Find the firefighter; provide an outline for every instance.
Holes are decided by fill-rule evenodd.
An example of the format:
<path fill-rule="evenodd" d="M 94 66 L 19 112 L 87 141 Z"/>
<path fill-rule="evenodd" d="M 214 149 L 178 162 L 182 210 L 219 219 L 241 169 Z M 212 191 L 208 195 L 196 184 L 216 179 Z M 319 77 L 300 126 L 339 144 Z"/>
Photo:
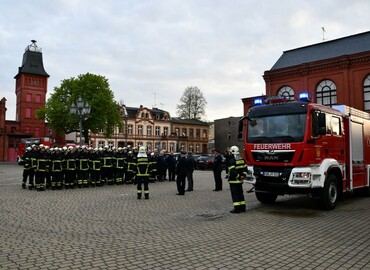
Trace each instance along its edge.
<path fill-rule="evenodd" d="M 62 165 L 63 161 L 63 157 L 61 152 L 61 148 L 55 147 L 53 152 L 51 153 L 50 158 L 50 169 L 52 178 L 51 181 L 51 189 L 53 190 L 58 189 L 62 189 L 62 185 L 63 169 Z"/>
<path fill-rule="evenodd" d="M 89 156 L 89 162 L 90 162 L 89 166 L 90 170 L 90 176 L 91 184 L 93 187 L 96 186 L 101 186 L 100 176 L 101 172 L 100 173 L 101 167 L 101 161 L 100 157 L 99 150 L 100 149 L 97 148 L 93 149 Z"/>
<path fill-rule="evenodd" d="M 22 189 L 26 189 L 27 178 L 28 180 L 29 178 L 29 186 L 30 184 L 30 175 L 32 170 L 31 163 L 31 152 L 32 148 L 31 147 L 27 147 L 25 152 L 21 159 L 23 164 L 24 168 L 23 169 Z"/>
<path fill-rule="evenodd" d="M 68 151 L 68 148 L 65 146 L 64 146 L 61 151 L 62 163 L 62 177 L 61 175 L 62 187 L 63 187 L 65 182 L 67 170 L 67 162 L 66 155 Z"/>
<path fill-rule="evenodd" d="M 136 159 L 135 154 L 131 151 L 129 151 L 126 160 L 126 168 L 125 182 L 128 184 L 135 183 L 135 163 Z"/>
<path fill-rule="evenodd" d="M 102 161 L 101 168 L 102 175 L 101 179 L 103 186 L 106 182 L 109 185 L 113 185 L 113 174 L 112 154 L 112 150 L 108 147 L 110 146 L 105 146 L 105 148 L 102 154 L 101 163 Z"/>
<path fill-rule="evenodd" d="M 36 158 L 38 150 L 38 148 L 36 145 L 32 145 L 31 148 L 32 148 L 30 156 L 31 166 L 29 178 L 29 184 L 28 189 L 31 190 L 35 188 L 34 182 L 36 166 L 37 162 L 36 163 Z"/>
<path fill-rule="evenodd" d="M 46 189 L 50 189 L 51 187 L 51 179 L 50 162 L 51 149 L 52 150 L 49 146 L 44 146 L 45 152 L 44 150 L 45 156 L 45 157 L 48 161 L 48 168 L 45 174 L 46 185 Z"/>
<path fill-rule="evenodd" d="M 147 156 L 146 150 L 144 146 L 140 146 L 136 161 L 136 166 L 135 173 L 136 171 L 137 192 L 137 199 L 141 199 L 142 195 L 143 191 L 144 193 L 145 199 L 149 199 L 149 178 L 151 171 L 151 162 L 150 162 L 148 157 Z M 143 185 L 143 190 L 142 188 Z"/>
<path fill-rule="evenodd" d="M 124 152 L 122 147 L 118 147 L 117 151 L 115 154 L 115 180 L 117 185 L 121 185 L 123 184 L 124 170 L 125 165 L 124 160 L 125 162 Z"/>
<path fill-rule="evenodd" d="M 74 187 L 74 182 L 76 179 L 76 150 L 73 146 L 69 146 L 68 149 L 66 156 L 65 154 L 66 164 L 65 184 L 65 188 L 67 189 L 71 188 L 72 190 Z"/>
<path fill-rule="evenodd" d="M 234 209 L 229 212 L 232 213 L 240 213 L 246 211 L 246 203 L 244 197 L 242 184 L 247 175 L 247 166 L 244 161 L 241 157 L 239 152 L 239 148 L 236 146 L 232 146 L 230 149 L 232 156 L 229 161 L 228 168 L 228 180 L 230 187 L 231 195 L 233 203 Z"/>
<path fill-rule="evenodd" d="M 157 160 L 154 152 L 153 152 L 151 153 L 150 154 L 149 159 L 151 163 L 151 171 L 149 181 L 152 182 L 156 182 L 157 172 Z"/>
<path fill-rule="evenodd" d="M 45 184 L 46 174 L 49 168 L 49 162 L 47 158 L 47 154 L 45 152 L 45 148 L 43 144 L 39 144 L 39 150 L 36 155 L 36 169 L 35 173 L 36 179 L 36 190 L 39 191 L 44 191 L 45 189 Z"/>
<path fill-rule="evenodd" d="M 89 187 L 89 157 L 86 146 L 82 145 L 84 146 L 81 146 L 77 155 L 77 159 L 78 179 L 78 186 L 79 188 L 84 187 Z"/>

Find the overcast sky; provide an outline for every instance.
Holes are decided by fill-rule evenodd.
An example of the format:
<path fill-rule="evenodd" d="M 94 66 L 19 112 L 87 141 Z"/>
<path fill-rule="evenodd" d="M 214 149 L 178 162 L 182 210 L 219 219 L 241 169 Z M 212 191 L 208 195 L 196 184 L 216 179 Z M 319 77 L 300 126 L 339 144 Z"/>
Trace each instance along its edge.
<path fill-rule="evenodd" d="M 16 0 L 0 0 L 0 98 L 7 97 L 7 120 L 15 120 L 15 76 L 22 61 L 24 50 L 33 38 L 37 41 L 38 47 L 42 48 L 45 69 L 49 75 L 47 99 L 61 81 L 88 72 L 104 76 L 108 79 L 116 101 L 123 101 L 127 106 L 134 107 L 145 106 L 150 108 L 155 105 L 176 117 L 176 107 L 186 87 L 195 86 L 201 89 L 208 103 L 206 107 L 206 120 L 210 120 L 243 115 L 241 98 L 265 94 L 263 72 L 271 68 L 284 51 L 317 43 L 324 41 L 322 27 L 326 30 L 324 40 L 331 40 L 370 30 L 370 1 L 366 0 L 279 0 L 120 0 Z"/>

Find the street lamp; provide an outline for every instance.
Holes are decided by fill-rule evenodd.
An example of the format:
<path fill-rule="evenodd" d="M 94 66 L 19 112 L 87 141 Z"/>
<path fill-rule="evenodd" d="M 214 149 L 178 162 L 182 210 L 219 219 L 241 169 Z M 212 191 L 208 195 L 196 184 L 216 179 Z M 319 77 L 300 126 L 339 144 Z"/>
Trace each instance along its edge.
<path fill-rule="evenodd" d="M 79 122 L 80 138 L 79 145 L 82 146 L 82 126 L 83 116 L 89 114 L 91 110 L 91 106 L 86 102 L 83 101 L 81 97 L 79 97 L 76 103 L 77 104 L 73 103 L 72 104 L 70 107 L 70 111 L 72 115 L 73 114 L 79 115 Z"/>

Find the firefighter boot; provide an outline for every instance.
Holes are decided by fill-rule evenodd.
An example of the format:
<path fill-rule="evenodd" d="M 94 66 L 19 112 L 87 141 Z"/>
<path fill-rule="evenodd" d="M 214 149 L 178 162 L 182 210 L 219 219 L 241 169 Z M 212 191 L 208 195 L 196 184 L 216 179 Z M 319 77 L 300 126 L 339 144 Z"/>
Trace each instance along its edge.
<path fill-rule="evenodd" d="M 22 189 L 26 189 L 26 183 L 22 182 Z"/>
<path fill-rule="evenodd" d="M 230 211 L 230 213 L 237 214 L 241 213 L 241 211 L 239 209 L 235 208 L 234 209 Z"/>
<path fill-rule="evenodd" d="M 143 194 L 145 195 L 145 199 L 149 199 L 149 193 L 148 193 Z"/>

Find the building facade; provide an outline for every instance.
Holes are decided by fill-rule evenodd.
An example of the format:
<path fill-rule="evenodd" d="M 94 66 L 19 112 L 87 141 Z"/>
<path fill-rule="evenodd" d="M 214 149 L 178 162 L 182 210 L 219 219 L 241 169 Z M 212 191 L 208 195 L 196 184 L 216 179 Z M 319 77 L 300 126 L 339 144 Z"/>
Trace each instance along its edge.
<path fill-rule="evenodd" d="M 133 147 L 145 146 L 150 151 L 157 149 L 175 152 L 182 151 L 190 151 L 196 153 L 207 153 L 208 149 L 208 123 L 192 119 L 184 119 L 174 118 L 170 116 L 169 112 L 156 108 L 151 109 L 142 105 L 139 107 L 128 107 L 124 105 L 120 105 L 119 109 L 124 123 L 124 128 L 120 130 L 118 128 L 111 138 L 105 138 L 103 132 L 90 134 L 90 145 L 95 148 L 108 146 L 113 147 L 123 147 L 129 145 Z M 74 141 L 78 142 L 78 133 L 76 133 Z"/>
<path fill-rule="evenodd" d="M 36 115 L 37 110 L 44 107 L 45 103 L 49 76 L 44 68 L 41 48 L 36 45 L 36 41 L 32 40 L 30 45 L 27 46 L 24 53 L 21 67 L 19 67 L 17 75 L 14 77 L 16 81 L 15 89 L 16 99 L 16 120 L 12 121 L 6 120 L 6 98 L 2 97 L 0 105 L 0 161 L 16 161 L 18 155 L 19 145 L 22 139 L 33 137 L 52 137 L 53 133 L 44 120 L 38 119 Z"/>
<path fill-rule="evenodd" d="M 41 48 L 36 45 L 36 41 L 32 40 L 30 45 L 26 47 L 21 65 L 15 78 L 16 110 L 16 121 L 6 120 L 6 100 L 4 96 L 0 101 L 0 161 L 16 161 L 20 154 L 19 147 L 22 139 L 33 138 L 43 138 L 53 145 L 63 146 L 66 142 L 79 144 L 79 132 L 67 134 L 65 138 L 57 138 L 54 132 L 50 129 L 45 121 L 37 118 L 36 111 L 45 107 L 49 75 L 44 68 Z M 172 118 L 168 112 L 155 108 L 150 109 L 142 105 L 138 108 L 121 105 L 117 108 L 120 110 L 124 128 L 116 131 L 112 138 L 105 138 L 103 132 L 91 134 L 89 144 L 93 147 L 102 147 L 106 145 L 117 147 L 130 145 L 136 147 L 143 145 L 149 150 L 157 149 L 177 152 L 182 150 L 197 153 L 208 153 L 208 123 L 196 120 L 188 120 Z"/>
<path fill-rule="evenodd" d="M 350 106 L 360 110 L 370 112 L 370 32 L 362 33 L 338 39 L 291 50 L 285 51 L 272 68 L 264 73 L 264 78 L 266 85 L 266 96 L 283 96 L 290 100 L 297 99 L 299 92 L 304 91 L 308 92 L 310 99 L 314 102 L 330 106 L 338 104 L 342 104 Z M 245 98 L 243 101 L 245 115 L 251 106 L 252 98 Z"/>
<path fill-rule="evenodd" d="M 238 139 L 238 135 L 239 121 L 241 117 L 227 117 L 229 118 L 218 119 L 214 121 L 215 129 L 215 148 L 222 152 L 228 147 L 230 147 L 234 145 L 239 147 L 239 149 L 243 149 L 243 143 L 242 141 Z"/>

